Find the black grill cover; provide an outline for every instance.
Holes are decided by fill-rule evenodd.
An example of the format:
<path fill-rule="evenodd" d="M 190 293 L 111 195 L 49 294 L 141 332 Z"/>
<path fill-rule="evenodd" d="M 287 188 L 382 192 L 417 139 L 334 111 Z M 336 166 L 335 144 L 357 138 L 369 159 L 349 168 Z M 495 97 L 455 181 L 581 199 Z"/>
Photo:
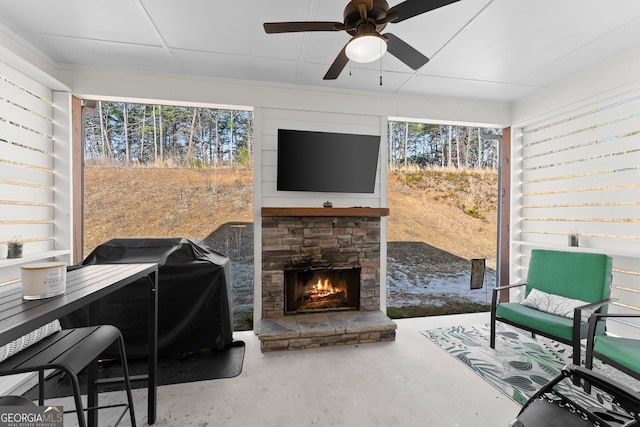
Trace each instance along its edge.
<path fill-rule="evenodd" d="M 221 348 L 232 341 L 232 318 L 230 284 L 230 259 L 206 246 L 203 242 L 189 238 L 122 238 L 110 240 L 100 245 L 83 260 L 82 265 L 125 263 L 158 263 L 158 354 L 182 354 L 207 348 Z M 147 352 L 147 313 L 148 283 L 146 279 L 141 279 L 99 300 L 97 318 L 98 324 L 112 324 L 119 328 L 123 334 L 128 357 L 146 356 Z M 86 322 L 86 309 L 82 309 L 60 319 L 64 328 L 84 326 Z"/>

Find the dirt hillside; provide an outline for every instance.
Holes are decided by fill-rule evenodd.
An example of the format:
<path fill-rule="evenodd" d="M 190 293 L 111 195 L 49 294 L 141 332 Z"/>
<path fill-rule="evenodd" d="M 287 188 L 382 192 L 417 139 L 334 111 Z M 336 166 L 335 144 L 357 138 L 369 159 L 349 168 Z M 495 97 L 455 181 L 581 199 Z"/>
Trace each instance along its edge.
<path fill-rule="evenodd" d="M 227 225 L 235 223 L 251 223 L 253 218 L 252 170 L 238 169 L 152 168 L 115 168 L 87 167 L 85 171 L 85 255 L 102 242 L 114 237 L 142 237 L 185 236 L 205 240 L 226 223 L 225 237 L 218 241 L 225 246 L 218 250 L 230 249 L 237 230 L 229 229 Z M 493 171 L 468 171 L 433 170 L 425 172 L 392 173 L 389 178 L 388 203 L 391 213 L 388 219 L 388 242 L 422 242 L 465 259 L 486 258 L 488 267 L 495 267 L 497 174 Z"/>
<path fill-rule="evenodd" d="M 252 172 L 248 170 L 230 169 L 220 170 L 188 168 L 85 168 L 85 255 L 102 242 L 114 237 L 192 237 L 202 240 L 224 224 L 231 222 L 252 222 L 253 193 L 252 188 Z"/>
<path fill-rule="evenodd" d="M 497 195 L 497 173 L 493 171 L 454 172 L 448 171 L 430 171 L 416 175 L 393 173 L 389 176 L 388 203 L 390 214 L 388 221 L 388 242 L 421 242 L 465 259 L 486 258 L 488 267 L 495 268 L 496 247 Z"/>

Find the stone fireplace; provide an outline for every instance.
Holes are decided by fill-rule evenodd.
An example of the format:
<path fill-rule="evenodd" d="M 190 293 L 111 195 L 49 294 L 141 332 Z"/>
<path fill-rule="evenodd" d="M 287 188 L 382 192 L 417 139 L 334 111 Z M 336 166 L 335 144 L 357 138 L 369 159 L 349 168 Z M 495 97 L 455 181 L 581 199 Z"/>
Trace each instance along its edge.
<path fill-rule="evenodd" d="M 388 340 L 394 340 L 396 326 L 380 309 L 380 217 L 388 214 L 387 208 L 262 208 L 262 318 L 259 335 L 262 351 L 293 349 Z"/>

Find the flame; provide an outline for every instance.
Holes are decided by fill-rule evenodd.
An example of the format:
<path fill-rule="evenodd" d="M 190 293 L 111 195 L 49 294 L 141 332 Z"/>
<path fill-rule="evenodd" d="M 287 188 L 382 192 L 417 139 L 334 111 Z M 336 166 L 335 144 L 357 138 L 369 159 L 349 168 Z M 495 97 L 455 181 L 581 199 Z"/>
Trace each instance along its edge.
<path fill-rule="evenodd" d="M 301 290 L 302 294 L 299 308 L 309 310 L 340 307 L 347 299 L 347 287 L 342 284 L 337 284 L 332 283 L 331 278 L 326 276 L 316 275 L 311 281 L 306 283 L 305 287 Z"/>
<path fill-rule="evenodd" d="M 318 278 L 317 283 L 311 287 L 310 292 L 317 296 L 323 297 L 329 295 L 339 292 L 339 289 L 335 288 L 328 278 L 322 279 L 324 278 Z"/>
<path fill-rule="evenodd" d="M 319 278 L 315 286 L 316 290 L 319 291 L 326 291 L 324 292 L 332 291 L 334 290 L 333 286 L 329 281 L 329 279 L 324 279 L 324 283 L 321 278 Z"/>

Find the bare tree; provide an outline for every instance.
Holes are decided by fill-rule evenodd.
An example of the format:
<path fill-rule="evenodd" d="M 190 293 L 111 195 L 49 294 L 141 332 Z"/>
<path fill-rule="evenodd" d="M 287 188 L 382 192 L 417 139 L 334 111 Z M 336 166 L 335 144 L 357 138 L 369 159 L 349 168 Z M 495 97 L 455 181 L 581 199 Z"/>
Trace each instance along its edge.
<path fill-rule="evenodd" d="M 407 166 L 407 156 L 408 150 L 409 130 L 409 124 L 408 121 L 405 125 L 404 141 L 403 148 L 403 162 L 404 166 Z"/>
<path fill-rule="evenodd" d="M 163 121 L 162 106 L 159 106 L 159 139 L 160 157 L 160 161 L 163 162 L 164 160 L 164 148 L 163 127 Z"/>
<path fill-rule="evenodd" d="M 123 131 L 124 135 L 125 153 L 125 164 L 129 164 L 130 156 L 130 151 L 128 129 L 128 112 L 127 103 L 123 103 Z"/>
<path fill-rule="evenodd" d="M 158 160 L 158 150 L 157 131 L 155 105 L 152 106 L 153 128 L 153 135 L 154 157 L 154 164 L 157 164 Z"/>
<path fill-rule="evenodd" d="M 109 133 L 107 129 L 106 121 L 104 115 L 102 101 L 98 101 L 99 110 L 100 124 L 102 136 L 103 151 L 103 155 L 105 158 L 109 158 L 113 157 L 111 146 L 109 139 Z"/>
<path fill-rule="evenodd" d="M 456 145 L 456 167 L 459 169 L 461 165 L 460 160 L 460 149 L 461 137 L 461 133 L 459 129 L 456 133 L 456 137 L 455 141 Z"/>
<path fill-rule="evenodd" d="M 447 163 L 447 167 L 451 168 L 452 160 L 452 127 L 450 124 L 448 127 L 448 144 Z"/>
<path fill-rule="evenodd" d="M 189 130 L 188 144 L 187 151 L 185 156 L 185 160 L 187 164 L 191 164 L 193 153 L 194 139 L 195 129 L 195 125 L 198 112 L 198 108 L 194 108 L 193 111 L 190 129 Z"/>
<path fill-rule="evenodd" d="M 144 137 L 145 133 L 146 115 L 146 106 L 143 106 L 143 113 L 142 120 L 140 128 L 140 137 L 139 158 L 142 163 L 144 156 Z"/>

